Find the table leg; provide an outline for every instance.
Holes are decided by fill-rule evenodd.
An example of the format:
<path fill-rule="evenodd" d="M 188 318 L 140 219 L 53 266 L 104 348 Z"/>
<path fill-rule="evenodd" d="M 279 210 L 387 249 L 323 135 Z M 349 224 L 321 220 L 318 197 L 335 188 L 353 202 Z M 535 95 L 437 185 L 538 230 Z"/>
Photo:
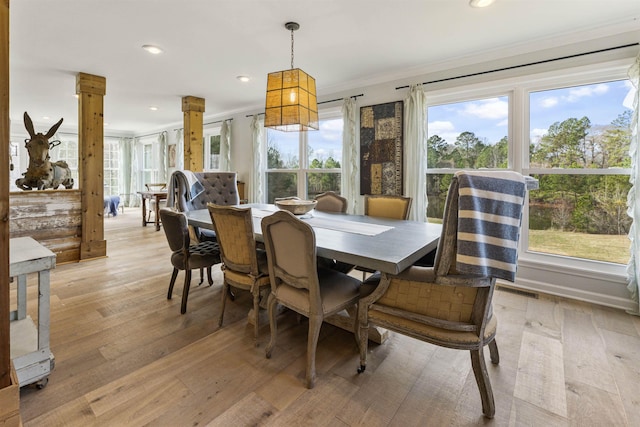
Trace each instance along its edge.
<path fill-rule="evenodd" d="M 145 228 L 147 224 L 146 217 L 146 199 L 143 195 L 142 200 L 142 224 Z"/>
<path fill-rule="evenodd" d="M 155 203 L 154 212 L 155 218 L 154 216 L 156 231 L 159 231 L 160 229 L 159 209 L 160 203 L 160 196 L 156 195 L 155 198 Z"/>

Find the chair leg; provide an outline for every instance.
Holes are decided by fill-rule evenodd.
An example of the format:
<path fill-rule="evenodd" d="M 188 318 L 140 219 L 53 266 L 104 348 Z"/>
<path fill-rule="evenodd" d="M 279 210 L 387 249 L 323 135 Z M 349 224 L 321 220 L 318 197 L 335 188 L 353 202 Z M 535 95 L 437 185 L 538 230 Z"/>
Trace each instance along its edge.
<path fill-rule="evenodd" d="M 253 301 L 254 323 L 254 337 L 255 345 L 258 346 L 258 342 L 259 320 L 259 306 L 260 292 L 260 288 L 254 285 L 255 288 L 253 294 Z"/>
<path fill-rule="evenodd" d="M 212 268 L 210 265 L 207 269 L 207 276 L 209 285 L 212 286 L 213 284 L 212 272 Z"/>
<path fill-rule="evenodd" d="M 189 269 L 185 270 L 185 280 L 183 288 L 182 300 L 181 309 L 181 314 L 185 314 L 186 312 L 187 302 L 189 291 L 191 279 L 191 271 L 192 270 Z"/>
<path fill-rule="evenodd" d="M 168 290 L 167 299 L 171 299 L 173 290 L 178 273 L 178 269 L 174 267 L 171 278 L 170 283 Z"/>
<path fill-rule="evenodd" d="M 221 327 L 223 323 L 223 319 L 226 302 L 228 291 L 229 293 L 229 285 L 228 283 L 225 279 L 223 282 L 222 299 L 221 310 L 219 318 L 218 326 Z"/>
<path fill-rule="evenodd" d="M 200 286 L 204 281 L 204 269 L 202 268 L 200 268 L 200 280 L 198 286 Z"/>
<path fill-rule="evenodd" d="M 270 340 L 265 350 L 266 358 L 271 358 L 272 351 L 275 345 L 276 341 L 277 332 L 276 313 L 277 302 L 275 296 L 270 292 L 268 299 L 268 314 L 270 326 L 271 336 Z"/>
<path fill-rule="evenodd" d="M 307 362 L 305 383 L 306 387 L 310 389 L 314 387 L 315 383 L 316 373 L 315 365 L 317 344 L 323 319 L 321 315 L 311 315 L 309 318 L 309 324 L 307 348 Z"/>
<path fill-rule="evenodd" d="M 364 372 L 366 368 L 366 362 L 368 347 L 368 329 L 369 329 L 367 313 L 362 311 L 367 309 L 365 307 L 361 307 L 359 303 L 358 308 L 358 315 L 356 321 L 355 330 L 357 334 L 358 346 L 360 354 L 360 365 L 357 371 L 359 374 Z"/>
<path fill-rule="evenodd" d="M 495 405 L 494 398 L 483 354 L 483 350 L 481 347 L 479 350 L 470 350 L 472 366 L 481 397 L 483 412 L 486 418 L 493 418 L 495 413 Z"/>
<path fill-rule="evenodd" d="M 499 364 L 500 359 L 497 344 L 495 339 L 488 344 L 490 353 L 490 357 L 492 364 Z"/>

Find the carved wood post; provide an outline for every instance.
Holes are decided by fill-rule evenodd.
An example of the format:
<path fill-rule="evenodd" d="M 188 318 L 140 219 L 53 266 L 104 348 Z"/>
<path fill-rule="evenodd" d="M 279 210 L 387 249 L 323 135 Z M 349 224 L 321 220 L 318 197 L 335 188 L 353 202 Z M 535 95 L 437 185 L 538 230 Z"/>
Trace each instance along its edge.
<path fill-rule="evenodd" d="M 0 278 L 0 389 L 10 386 L 10 339 L 9 316 L 10 309 L 9 292 L 9 169 L 9 143 L 10 139 L 9 118 L 9 1 L 5 0 L 0 3 L 0 132 L 0 162 L 1 166 L 0 183 L 0 269 L 1 273 Z"/>
<path fill-rule="evenodd" d="M 205 99 L 191 96 L 182 97 L 182 104 L 184 131 L 184 168 L 196 172 L 203 171 L 204 162 L 203 159 L 203 114 L 205 110 Z"/>
<path fill-rule="evenodd" d="M 106 78 L 83 73 L 78 73 L 76 80 L 76 92 L 79 96 L 78 121 L 79 178 L 80 182 L 82 213 L 82 232 L 80 250 L 80 259 L 85 259 L 106 256 L 106 241 L 104 237 L 104 185 L 103 181 L 104 135 L 103 100 L 106 90 Z"/>

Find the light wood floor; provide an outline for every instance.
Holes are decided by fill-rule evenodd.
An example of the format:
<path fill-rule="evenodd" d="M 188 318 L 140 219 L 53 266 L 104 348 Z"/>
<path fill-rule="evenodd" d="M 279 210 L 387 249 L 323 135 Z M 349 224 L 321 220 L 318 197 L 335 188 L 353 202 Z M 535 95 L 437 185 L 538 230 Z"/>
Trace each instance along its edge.
<path fill-rule="evenodd" d="M 497 339 L 502 361 L 497 367 L 487 363 L 496 401 L 496 419 L 484 420 L 468 352 L 444 349 L 395 334 L 384 345 L 371 345 L 367 372 L 357 376 L 358 355 L 354 336 L 329 325 L 323 325 L 317 356 L 318 379 L 313 390 L 303 388 L 307 323 L 286 312 L 279 318 L 279 339 L 270 361 L 263 355 L 270 328 L 263 322 L 258 348 L 254 347 L 251 328 L 245 319 L 251 304 L 249 296 L 239 291 L 235 302 L 228 302 L 224 327 L 217 328 L 222 279 L 219 270 L 213 287 L 192 285 L 187 315 L 179 315 L 183 274 L 179 275 L 173 300 L 165 299 L 171 268 L 164 231 L 156 232 L 152 226 L 142 228 L 139 210 L 129 209 L 121 216 L 105 219 L 108 258 L 57 267 L 52 273 L 51 308 L 51 346 L 56 363 L 48 385 L 42 391 L 30 386 L 21 389 L 21 416 L 26 426 L 156 425 L 179 426 L 214 425 L 229 426 L 259 425 L 404 426 L 480 425 L 585 426 L 640 426 L 640 319 L 618 310 L 547 296 L 532 298 L 497 289 L 493 306 L 499 320 Z M 29 278 L 29 313 L 36 318 L 36 280 Z"/>

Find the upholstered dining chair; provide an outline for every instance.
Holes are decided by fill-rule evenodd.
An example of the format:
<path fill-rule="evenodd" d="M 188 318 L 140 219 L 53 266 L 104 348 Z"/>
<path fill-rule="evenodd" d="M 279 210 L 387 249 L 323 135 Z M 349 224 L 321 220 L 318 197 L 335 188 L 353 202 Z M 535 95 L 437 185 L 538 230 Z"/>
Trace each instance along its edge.
<path fill-rule="evenodd" d="M 348 200 L 345 198 L 332 191 L 327 191 L 316 196 L 315 199 L 317 202 L 315 209 L 317 211 L 337 213 L 346 213 L 348 208 Z M 348 273 L 355 267 L 354 265 L 330 259 L 320 258 L 318 261 L 320 266 L 331 268 L 344 273 Z"/>
<path fill-rule="evenodd" d="M 207 209 L 207 204 L 212 203 L 218 205 L 236 205 L 240 204 L 237 185 L 237 172 L 193 172 L 189 170 L 179 170 L 173 172 L 170 179 L 168 202 L 169 207 L 175 206 L 178 211 L 183 212 L 201 209 Z M 194 227 L 190 227 L 192 237 L 195 241 L 216 240 L 215 231 Z"/>
<path fill-rule="evenodd" d="M 484 416 L 492 418 L 495 412 L 495 403 L 482 349 L 488 345 L 492 364 L 499 364 L 499 354 L 496 342 L 497 318 L 492 312 L 491 304 L 496 278 L 514 281 L 517 262 L 517 249 L 520 232 L 521 214 L 526 192 L 523 176 L 517 173 L 504 171 L 473 174 L 471 181 L 465 173 L 454 176 L 447 195 L 441 235 L 433 267 L 412 266 L 397 275 L 382 273 L 378 284 L 371 278 L 361 287 L 364 297 L 360 300 L 358 312 L 359 326 L 360 367 L 358 372 L 364 372 L 366 365 L 369 324 L 374 324 L 429 343 L 449 348 L 470 351 L 472 367 L 480 393 Z M 477 190 L 484 195 L 480 198 Z"/>
<path fill-rule="evenodd" d="M 408 219 L 412 198 L 407 196 L 387 195 L 365 195 L 364 202 L 364 212 L 366 216 L 379 217 L 384 218 L 404 220 Z M 375 270 L 364 267 L 357 266 L 355 269 L 363 273 L 363 280 L 365 280 L 367 274 L 375 273 Z"/>
<path fill-rule="evenodd" d="M 211 241 L 200 242 L 192 246 L 186 217 L 183 213 L 174 211 L 168 208 L 160 209 L 160 216 L 163 224 L 163 228 L 170 248 L 172 250 L 171 261 L 173 268 L 172 275 L 167 295 L 167 299 L 171 299 L 176 278 L 179 270 L 185 270 L 185 276 L 182 294 L 181 313 L 186 314 L 187 302 L 190 286 L 192 269 L 207 269 L 208 279 L 209 285 L 213 284 L 211 273 L 211 266 L 221 263 L 219 244 Z"/>
<path fill-rule="evenodd" d="M 315 234 L 311 226 L 300 220 L 288 211 L 279 211 L 262 219 L 262 230 L 267 256 L 271 289 L 268 301 L 268 310 L 271 333 L 271 338 L 266 349 L 266 357 L 270 358 L 276 343 L 277 334 L 276 311 L 277 303 L 309 318 L 305 383 L 307 388 L 313 388 L 316 376 L 315 362 L 317 343 L 321 326 L 325 317 L 356 306 L 359 298 L 360 281 L 350 276 L 331 269 L 317 267 L 316 246 Z"/>
<path fill-rule="evenodd" d="M 257 343 L 259 324 L 259 303 L 261 290 L 270 286 L 268 271 L 266 252 L 256 248 L 252 219 L 251 209 L 209 204 L 208 208 L 220 247 L 224 278 L 221 310 L 218 325 L 222 326 L 226 300 L 229 293 L 229 286 L 250 291 L 253 297 L 254 337 Z"/>
<path fill-rule="evenodd" d="M 327 191 L 316 196 L 315 199 L 317 202 L 315 209 L 319 211 L 329 212 L 333 212 L 346 213 L 348 206 L 348 200 L 345 198 L 332 191 Z"/>

